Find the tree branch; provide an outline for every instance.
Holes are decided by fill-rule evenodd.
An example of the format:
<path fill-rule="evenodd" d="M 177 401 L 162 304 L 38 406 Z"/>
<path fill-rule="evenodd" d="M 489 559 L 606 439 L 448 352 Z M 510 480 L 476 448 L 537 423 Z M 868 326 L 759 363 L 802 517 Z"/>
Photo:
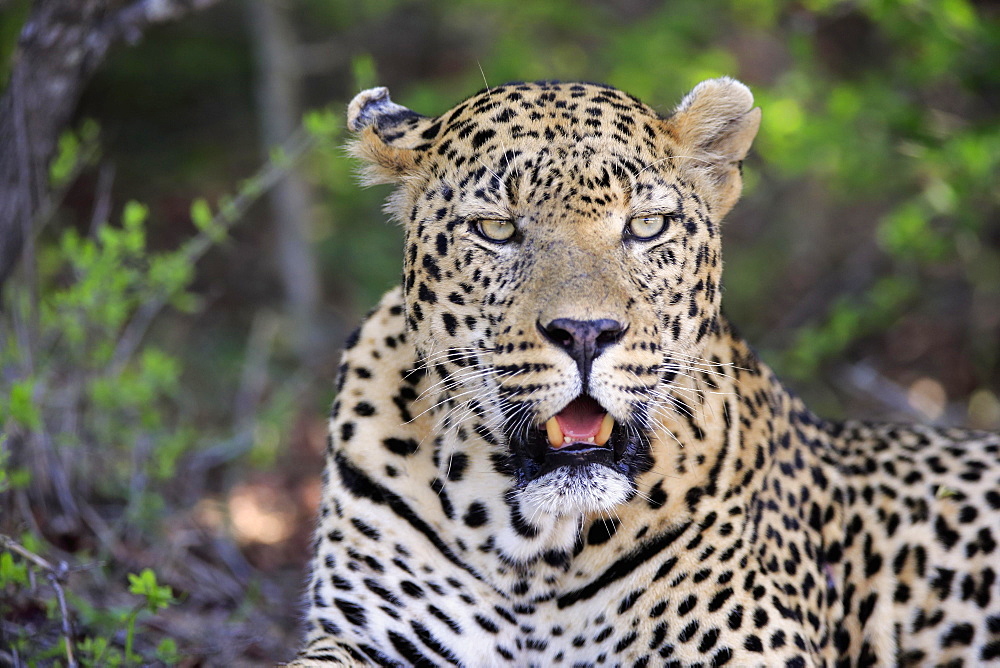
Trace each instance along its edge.
<path fill-rule="evenodd" d="M 72 116 L 84 87 L 114 44 L 119 42 L 136 43 L 149 26 L 179 18 L 189 12 L 204 9 L 220 0 L 136 0 L 123 6 L 120 0 L 36 0 L 20 34 L 8 86 L 0 100 L 0 290 L 19 260 L 37 215 L 49 192 L 48 168 L 55 151 L 58 138 Z"/>
<path fill-rule="evenodd" d="M 220 0 L 137 0 L 130 5 L 114 13 L 109 22 L 109 33 L 112 41 L 124 41 L 129 44 L 134 44 L 140 40 L 145 29 L 152 25 L 176 20 L 191 12 L 199 11 L 215 4 Z"/>

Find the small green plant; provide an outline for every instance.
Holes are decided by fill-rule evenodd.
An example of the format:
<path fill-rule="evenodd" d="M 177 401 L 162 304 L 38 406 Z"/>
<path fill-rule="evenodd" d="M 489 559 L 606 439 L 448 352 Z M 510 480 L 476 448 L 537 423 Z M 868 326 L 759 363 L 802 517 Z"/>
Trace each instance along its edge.
<path fill-rule="evenodd" d="M 182 658 L 176 640 L 142 633 L 142 621 L 177 603 L 172 589 L 160 583 L 153 568 L 127 574 L 127 591 L 140 599 L 132 606 L 99 605 L 73 585 L 88 577 L 125 588 L 126 573 L 116 557 L 133 545 L 142 549 L 163 540 L 164 520 L 172 506 L 167 493 L 185 456 L 193 451 L 198 433 L 183 405 L 180 358 L 157 340 L 154 322 L 164 309 L 188 313 L 198 310 L 201 302 L 190 290 L 196 262 L 213 246 L 226 241 L 230 227 L 241 221 L 248 207 L 311 148 L 336 141 L 337 127 L 325 112 L 310 114 L 309 129 L 298 132 L 259 173 L 243 182 L 235 195 L 221 197 L 213 204 L 197 198 L 190 207 L 193 235 L 173 250 L 152 249 L 147 229 L 153 214 L 146 205 L 135 201 L 124 204 L 117 224 L 104 221 L 85 235 L 72 226 L 58 234 L 43 235 L 0 306 L 0 463 L 0 624 L 0 646 L 9 645 L 26 665 L 138 666 L 157 661 L 171 666 Z M 80 132 L 65 136 L 49 174 L 56 187 L 68 183 L 90 157 L 97 130 L 87 123 Z M 53 515 L 72 528 L 82 547 L 56 564 L 41 556 L 57 552 L 42 539 Z M 43 611 L 50 624 L 41 633 L 20 624 L 18 609 Z M 48 508 L 46 513 L 26 514 L 21 510 L 36 504 Z M 2 534 L 20 534 L 17 541 Z"/>
<path fill-rule="evenodd" d="M 194 431 L 176 424 L 171 406 L 178 394 L 179 360 L 144 339 L 156 312 L 167 305 L 191 311 L 198 303 L 186 289 L 193 277 L 191 246 L 153 253 L 147 246 L 148 208 L 132 201 L 123 208 L 120 226 L 102 225 L 95 235 L 83 238 L 74 228 L 63 232 L 56 244 L 40 248 L 36 276 L 37 301 L 30 299 L 28 290 L 13 294 L 8 315 L 15 321 L 7 331 L 7 346 L 0 345 L 0 368 L 16 379 L 0 391 L 0 422 L 5 433 L 0 448 L 0 494 L 55 494 L 38 485 L 68 485 L 82 498 L 92 494 L 107 500 L 122 500 L 122 529 L 130 526 L 153 539 L 165 502 L 157 486 L 174 473 L 178 460 L 194 443 Z M 129 577 L 130 591 L 144 598 L 140 604 L 110 617 L 81 614 L 87 608 L 77 596 L 68 605 L 60 582 L 66 573 L 35 554 L 44 551 L 38 539 L 29 538 L 34 550 L 8 539 L 0 556 L 0 587 L 10 596 L 44 603 L 49 618 L 64 627 L 59 642 L 22 636 L 13 639 L 22 658 L 39 661 L 79 655 L 81 665 L 138 665 L 156 657 L 177 657 L 176 645 L 166 642 L 148 653 L 135 648 L 136 622 L 144 614 L 155 613 L 174 601 L 171 593 L 148 569 Z M 45 452 L 56 467 L 65 467 L 65 476 L 38 475 L 40 463 L 30 457 L 33 452 Z M 76 649 L 70 629 L 72 610 L 78 610 L 87 636 Z M 32 584 L 31 568 L 50 582 L 54 597 Z M 203 235 L 219 239 L 218 223 L 209 222 Z M 124 649 L 114 644 L 116 630 L 125 629 Z M 78 504 L 59 509 L 70 517 L 81 512 Z M 10 509 L 10 497 L 0 499 Z"/>
<path fill-rule="evenodd" d="M 72 641 L 67 610 L 56 569 L 43 559 L 8 538 L 4 538 L 3 543 L 8 550 L 16 550 L 21 557 L 30 561 L 31 565 L 15 558 L 11 551 L 0 552 L 0 590 L 30 587 L 29 569 L 36 569 L 52 583 L 58 595 L 56 600 L 50 600 L 48 614 L 50 618 L 62 617 L 65 631 L 61 643 L 41 651 L 24 636 L 18 637 L 12 645 L 34 660 L 56 659 L 63 655 L 72 664 L 75 660 L 81 666 L 97 668 L 105 666 L 136 666 L 146 664 L 150 657 L 170 665 L 181 659 L 175 640 L 168 638 L 162 640 L 152 652 L 152 657 L 134 651 L 137 621 L 144 615 L 155 614 L 177 602 L 170 587 L 158 583 L 155 573 L 147 568 L 136 574 L 128 573 L 128 591 L 141 599 L 137 604 L 122 609 L 99 611 L 78 597 L 69 596 L 82 621 L 86 623 L 92 634 L 76 642 Z M 123 629 L 125 634 L 124 647 L 117 645 L 114 638 Z"/>
<path fill-rule="evenodd" d="M 126 637 L 124 654 L 127 660 L 131 661 L 141 659 L 132 653 L 132 649 L 135 635 L 135 624 L 140 614 L 144 612 L 155 613 L 175 602 L 170 586 L 158 585 L 155 573 L 151 569 L 147 568 L 142 570 L 140 574 L 128 574 L 129 586 L 129 592 L 145 599 L 129 613 L 126 620 Z M 161 643 L 157 651 L 166 650 L 165 646 Z"/>
<path fill-rule="evenodd" d="M 152 320 L 166 304 L 188 312 L 198 305 L 187 289 L 193 277 L 194 253 L 190 244 L 173 251 L 151 251 L 147 244 L 148 208 L 131 201 L 123 208 L 120 226 L 102 225 L 92 237 L 84 237 L 72 228 L 60 235 L 56 244 L 40 247 L 35 278 L 38 300 L 29 299 L 30 291 L 14 292 L 8 312 L 13 321 L 0 348 L 0 369 L 16 379 L 0 391 L 0 419 L 5 433 L 0 451 L 0 493 L 59 497 L 58 485 L 73 488 L 80 499 L 90 495 L 122 503 L 122 525 L 153 539 L 165 502 L 157 486 L 172 476 L 179 459 L 194 443 L 194 431 L 177 424 L 171 407 L 179 391 L 179 360 L 144 339 Z M 14 639 L 23 658 L 34 661 L 74 656 L 70 610 L 78 610 L 87 636 L 75 650 L 82 665 L 139 665 L 153 657 L 177 657 L 176 644 L 163 643 L 149 656 L 135 648 L 136 624 L 141 615 L 155 613 L 174 601 L 170 589 L 159 584 L 151 569 L 129 577 L 129 591 L 144 598 L 140 604 L 110 617 L 82 614 L 86 607 L 78 596 L 68 605 L 60 582 L 65 572 L 8 538 L 0 558 L 0 587 L 10 595 L 43 602 L 50 620 L 61 620 L 61 641 L 22 637 Z M 42 451 L 56 467 L 65 467 L 63 476 L 39 475 L 41 463 L 30 455 Z M 32 567 L 49 581 L 56 596 L 48 597 L 30 581 Z M 220 237 L 218 221 L 210 221 L 191 243 Z M 124 649 L 113 642 L 115 630 L 125 628 Z M 71 517 L 82 512 L 79 503 L 59 509 Z M 0 499 L 10 509 L 10 497 Z"/>

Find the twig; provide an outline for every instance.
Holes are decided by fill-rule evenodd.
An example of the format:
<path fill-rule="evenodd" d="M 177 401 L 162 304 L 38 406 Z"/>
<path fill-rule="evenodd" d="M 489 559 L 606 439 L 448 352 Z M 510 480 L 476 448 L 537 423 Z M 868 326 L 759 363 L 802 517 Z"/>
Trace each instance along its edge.
<path fill-rule="evenodd" d="M 44 424 L 41 429 L 30 433 L 31 439 L 46 461 L 47 473 L 55 492 L 61 508 L 76 524 L 80 518 L 80 512 L 76 497 L 72 489 L 72 485 L 67 469 L 48 427 Z"/>
<path fill-rule="evenodd" d="M 245 361 L 234 403 L 234 431 L 238 432 L 250 427 L 266 387 L 268 378 L 267 369 L 274 342 L 279 332 L 280 325 L 277 317 L 267 312 L 258 311 L 253 318 L 244 357 Z"/>
<path fill-rule="evenodd" d="M 0 534 L 0 543 L 6 549 L 19 555 L 23 558 L 31 562 L 39 568 L 46 571 L 53 572 L 57 572 L 58 569 L 42 557 L 32 552 L 4 534 Z M 65 567 L 61 570 L 65 573 Z"/>
<path fill-rule="evenodd" d="M 84 141 L 80 146 L 77 158 L 67 174 L 60 184 L 51 191 L 40 195 L 41 199 L 34 212 L 34 216 L 31 226 L 32 239 L 36 243 L 55 216 L 70 190 L 82 173 L 100 157 L 100 146 L 98 140 Z M 103 187 L 104 169 L 99 175 L 98 189 Z M 112 166 L 111 171 L 113 176 L 114 170 Z"/>
<path fill-rule="evenodd" d="M 61 577 L 52 571 L 46 573 L 46 577 L 54 590 L 58 599 L 61 617 L 61 626 L 67 657 L 67 662 L 68 668 L 76 668 L 77 664 L 73 651 L 72 631 L 64 593 L 59 581 Z M 62 562 L 60 566 L 66 566 Z"/>
<path fill-rule="evenodd" d="M 109 554 L 119 561 L 127 563 L 129 559 L 128 553 L 119 540 L 115 532 L 88 503 L 81 502 L 81 516 L 83 520 L 90 528 Z"/>
<path fill-rule="evenodd" d="M 315 137 L 300 127 L 281 148 L 282 160 L 270 160 L 253 176 L 248 179 L 235 197 L 216 212 L 207 228 L 227 231 L 238 223 L 253 204 L 288 173 L 292 166 L 316 144 Z M 152 322 L 169 300 L 170 295 L 159 295 L 146 302 L 133 320 L 129 322 L 116 347 L 110 367 L 114 373 L 118 372 L 131 358 Z M 186 243 L 182 250 L 189 264 L 194 265 L 217 241 L 208 233 L 203 231 Z"/>
<path fill-rule="evenodd" d="M 24 263 L 24 276 L 29 297 L 27 303 L 26 326 L 33 331 L 37 331 L 38 315 L 37 270 L 34 260 L 35 247 L 31 234 L 32 213 L 36 205 L 36 195 L 31 183 L 38 181 L 32 174 L 32 165 L 25 118 L 26 112 L 22 94 L 24 76 L 20 68 L 14 68 L 8 85 L 13 105 L 13 115 L 19 176 L 20 181 L 19 185 L 22 210 L 17 212 L 19 243 L 23 244 L 20 251 L 26 259 Z M 29 373 L 33 372 L 34 362 L 37 355 L 35 344 L 30 337 L 25 341 L 21 341 Z M 0 284 L 2 284 L 2 270 L 0 270 Z"/>
<path fill-rule="evenodd" d="M 282 160 L 271 159 L 252 177 L 247 180 L 246 184 L 227 206 L 222 206 L 213 218 L 210 227 L 217 226 L 227 230 L 242 219 L 250 206 L 288 174 L 290 170 L 301 157 L 317 143 L 315 137 L 301 126 L 281 147 Z M 185 251 L 190 262 L 195 263 L 215 243 L 209 235 L 202 234 L 188 241 Z"/>
<path fill-rule="evenodd" d="M 22 519 L 27 525 L 28 530 L 35 535 L 42 535 L 41 529 L 37 522 L 32 511 L 30 502 L 28 498 L 28 494 L 25 488 L 19 488 L 14 491 L 14 502 L 17 507 L 17 511 Z"/>
<path fill-rule="evenodd" d="M 111 200 L 112 188 L 116 170 L 113 164 L 104 164 L 99 171 L 94 207 L 93 208 L 90 227 L 90 234 L 95 236 L 99 228 L 107 222 L 110 215 L 111 207 Z"/>
<path fill-rule="evenodd" d="M 73 653 L 72 632 L 69 615 L 61 582 L 68 571 L 68 565 L 61 560 L 57 566 L 52 565 L 49 561 L 29 550 L 4 534 L 0 534 L 0 544 L 6 549 L 17 554 L 33 564 L 44 572 L 58 599 L 61 617 L 61 627 L 65 648 L 68 668 L 77 668 L 78 664 Z"/>
<path fill-rule="evenodd" d="M 122 39 L 129 44 L 134 44 L 140 40 L 144 30 L 151 25 L 174 20 L 189 12 L 202 10 L 215 4 L 220 0 L 137 0 L 130 5 L 121 9 L 111 17 L 110 26 L 113 39 Z"/>

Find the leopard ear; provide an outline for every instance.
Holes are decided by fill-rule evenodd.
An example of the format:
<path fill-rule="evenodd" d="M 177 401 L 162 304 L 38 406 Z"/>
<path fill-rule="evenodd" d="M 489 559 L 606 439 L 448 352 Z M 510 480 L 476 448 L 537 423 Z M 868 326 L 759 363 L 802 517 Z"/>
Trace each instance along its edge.
<path fill-rule="evenodd" d="M 724 77 L 705 81 L 699 84 L 682 100 L 672 116 L 665 121 L 669 132 L 678 140 L 680 155 L 688 158 L 685 162 L 691 169 L 705 177 L 714 213 L 720 219 L 734 205 L 740 194 L 742 183 L 740 167 L 759 128 L 761 111 L 753 106 L 753 97 L 748 87 L 734 79 Z"/>
<path fill-rule="evenodd" d="M 392 101 L 387 88 L 381 87 L 362 91 L 350 103 L 348 109 L 348 128 L 357 135 L 349 145 L 350 152 L 367 163 L 362 172 L 366 184 L 397 183 L 418 170 L 426 152 L 439 130 L 440 125 L 435 118 L 424 117 Z"/>

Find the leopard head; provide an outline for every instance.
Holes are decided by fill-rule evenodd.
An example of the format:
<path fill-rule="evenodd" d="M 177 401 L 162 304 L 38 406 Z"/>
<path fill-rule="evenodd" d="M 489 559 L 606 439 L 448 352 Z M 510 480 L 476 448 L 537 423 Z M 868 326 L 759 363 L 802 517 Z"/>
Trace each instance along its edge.
<path fill-rule="evenodd" d="M 392 102 L 385 88 L 363 91 L 349 106 L 349 128 L 356 133 L 352 149 L 364 162 L 367 182 L 397 184 L 386 208 L 405 226 L 404 293 L 409 334 L 423 363 L 436 372 L 437 408 L 445 413 L 442 425 L 471 427 L 493 451 L 494 468 L 512 479 L 511 494 L 534 511 L 559 514 L 607 511 L 635 495 L 637 477 L 651 466 L 650 444 L 657 429 L 656 410 L 685 361 L 697 358 L 720 325 L 720 222 L 742 190 L 740 166 L 758 129 L 760 114 L 747 87 L 735 80 L 723 78 L 701 82 L 669 116 L 662 116 L 638 100 L 611 87 L 578 83 L 517 83 L 484 90 L 441 115 L 426 118 Z"/>

